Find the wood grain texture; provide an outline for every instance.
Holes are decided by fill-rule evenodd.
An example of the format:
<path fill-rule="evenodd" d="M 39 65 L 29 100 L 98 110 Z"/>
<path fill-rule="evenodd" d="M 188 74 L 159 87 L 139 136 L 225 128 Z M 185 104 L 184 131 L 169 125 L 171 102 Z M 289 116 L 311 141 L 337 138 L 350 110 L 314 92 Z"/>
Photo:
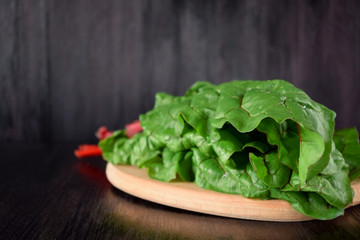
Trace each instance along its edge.
<path fill-rule="evenodd" d="M 38 1 L 34 4 L 29 1 L 1 1 L 0 12 L 1 23 L 0 38 L 0 118 L 0 139 L 8 139 L 18 141 L 47 141 L 51 140 L 51 117 L 49 84 L 48 67 L 49 60 L 47 54 L 46 8 L 44 1 Z"/>
<path fill-rule="evenodd" d="M 163 91 L 177 95 L 182 94 L 194 81 L 203 80 L 219 83 L 236 79 L 271 79 L 278 78 L 287 80 L 304 90 L 315 100 L 337 111 L 337 128 L 356 126 L 360 129 L 360 48 L 360 2 L 356 0 L 289 1 L 285 0 L 212 1 L 166 1 L 137 0 L 105 1 L 97 0 L 85 1 L 3 0 L 0 4 L 0 141 L 28 141 L 47 142 L 70 141 L 95 141 L 93 132 L 102 124 L 116 130 L 153 107 L 155 92 Z"/>
<path fill-rule="evenodd" d="M 107 164 L 106 171 L 107 178 L 113 186 L 125 192 L 140 198 L 168 206 L 213 215 L 244 219 L 280 222 L 291 222 L 312 220 L 313 219 L 296 211 L 288 202 L 281 200 L 262 200 L 245 198 L 240 195 L 226 194 L 200 188 L 193 183 L 180 181 L 170 182 L 168 183 L 154 180 L 149 178 L 145 169 L 140 169 L 136 166 L 117 165 Z M 351 207 L 360 204 L 360 178 L 352 182 L 352 186 L 355 195 Z"/>
<path fill-rule="evenodd" d="M 41 144 L 5 143 L 0 145 L 0 239 L 122 239 L 195 239 L 342 239 L 360 239 L 360 206 L 355 206 L 347 209 L 345 215 L 329 221 L 279 222 L 254 221 L 221 217 L 187 211 L 164 206 L 137 198 L 115 188 L 107 181 L 105 173 L 106 162 L 99 158 L 83 160 L 77 160 L 72 152 L 78 144 Z"/>

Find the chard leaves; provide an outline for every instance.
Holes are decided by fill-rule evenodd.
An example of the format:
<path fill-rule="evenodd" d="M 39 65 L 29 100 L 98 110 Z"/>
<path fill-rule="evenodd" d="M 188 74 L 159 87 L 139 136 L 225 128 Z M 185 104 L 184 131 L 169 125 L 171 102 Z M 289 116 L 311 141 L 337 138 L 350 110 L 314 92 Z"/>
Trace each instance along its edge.
<path fill-rule="evenodd" d="M 360 176 L 360 149 L 358 132 L 353 128 L 334 132 L 335 113 L 324 106 L 314 101 L 302 91 L 291 84 L 281 80 L 269 81 L 234 81 L 217 85 L 206 82 L 197 82 L 182 96 L 173 96 L 163 93 L 156 94 L 155 108 L 139 117 L 144 131 L 128 140 L 123 131 L 117 131 L 109 138 L 102 140 L 99 144 L 103 151 L 103 158 L 114 164 L 131 164 L 146 168 L 150 177 L 163 181 L 170 181 L 176 178 L 193 182 L 203 188 L 226 193 L 239 194 L 245 197 L 264 199 L 281 199 L 287 201 L 299 212 L 318 219 L 330 219 L 343 214 L 345 206 L 351 203 L 353 196 L 350 181 Z"/>
<path fill-rule="evenodd" d="M 349 129 L 344 129 L 336 131 L 334 135 L 334 140 L 336 147 L 342 154 L 346 162 L 349 166 L 350 170 L 349 176 L 350 180 L 353 180 L 359 177 L 360 177 L 360 152 L 359 135 L 356 129 L 354 128 L 347 128 Z"/>

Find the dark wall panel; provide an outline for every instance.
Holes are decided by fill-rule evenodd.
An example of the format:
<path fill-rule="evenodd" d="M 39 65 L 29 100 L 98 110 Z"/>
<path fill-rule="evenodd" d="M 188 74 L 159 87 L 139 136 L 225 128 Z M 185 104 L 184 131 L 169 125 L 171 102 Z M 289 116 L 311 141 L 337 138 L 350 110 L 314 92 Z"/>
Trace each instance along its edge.
<path fill-rule="evenodd" d="M 186 89 L 197 80 L 206 80 L 216 83 L 237 79 L 285 79 L 306 91 L 311 97 L 336 111 L 338 128 L 353 126 L 360 128 L 360 45 L 360 2 L 356 0 L 307 1 L 268 0 L 228 1 L 124 0 L 119 1 L 83 0 L 70 1 L 20 0 L 0 0 L 0 141 L 94 141 L 93 133 L 101 124 L 116 129 L 137 118 L 139 114 L 152 108 L 155 92 L 164 91 L 175 95 L 183 94 Z"/>
<path fill-rule="evenodd" d="M 33 3 L 25 1 L 0 1 L 0 75 L 1 80 L 0 85 L 0 139 L 6 139 L 18 141 L 46 141 L 50 140 L 51 128 L 50 114 L 51 114 L 49 94 L 48 60 L 46 34 L 46 7 L 43 1 L 37 1 Z"/>

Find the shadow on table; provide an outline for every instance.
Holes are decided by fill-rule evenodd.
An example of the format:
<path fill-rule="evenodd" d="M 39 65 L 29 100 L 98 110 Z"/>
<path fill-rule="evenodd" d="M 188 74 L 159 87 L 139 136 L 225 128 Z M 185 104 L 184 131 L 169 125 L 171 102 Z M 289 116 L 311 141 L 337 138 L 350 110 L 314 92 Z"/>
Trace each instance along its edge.
<path fill-rule="evenodd" d="M 315 220 L 300 222 L 274 222 L 246 220 L 222 217 L 215 216 L 182 210 L 158 204 L 137 198 L 115 188 L 107 181 L 103 166 L 99 167 L 88 163 L 78 163 L 76 168 L 81 175 L 91 182 L 101 187 L 100 204 L 102 210 L 102 214 L 96 218 L 96 230 L 107 234 L 111 234 L 110 238 L 131 239 L 327 239 L 360 239 L 360 205 L 346 209 L 345 215 L 332 220 L 325 221 Z"/>
<path fill-rule="evenodd" d="M 164 206 L 143 200 L 129 195 L 112 187 L 108 189 L 104 201 L 108 211 L 101 225 L 114 233 L 134 239 L 146 236 L 146 239 L 252 239 L 353 239 L 360 236 L 360 224 L 359 220 L 360 212 L 360 207 L 354 207 L 346 210 L 346 215 L 333 220 L 325 221 L 314 220 L 303 222 L 272 222 L 245 220 L 214 216 L 186 211 Z"/>

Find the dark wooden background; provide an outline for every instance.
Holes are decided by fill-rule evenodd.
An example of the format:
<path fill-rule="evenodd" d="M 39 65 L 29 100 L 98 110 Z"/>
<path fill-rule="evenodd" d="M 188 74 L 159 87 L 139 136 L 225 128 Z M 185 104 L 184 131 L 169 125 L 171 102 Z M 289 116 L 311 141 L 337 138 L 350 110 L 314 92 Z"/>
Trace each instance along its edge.
<path fill-rule="evenodd" d="M 106 125 L 113 129 L 123 128 L 124 124 L 133 120 L 140 114 L 152 108 L 156 92 L 163 91 L 174 94 L 183 94 L 188 87 L 197 80 L 206 80 L 216 83 L 237 79 L 271 79 L 278 78 L 288 80 L 307 92 L 312 98 L 337 112 L 337 128 L 360 126 L 360 1 L 356 0 L 292 0 L 207 1 L 133 0 L 112 1 L 94 0 L 0 0 L 0 142 L 37 142 L 94 141 L 93 132 L 101 125 Z"/>

